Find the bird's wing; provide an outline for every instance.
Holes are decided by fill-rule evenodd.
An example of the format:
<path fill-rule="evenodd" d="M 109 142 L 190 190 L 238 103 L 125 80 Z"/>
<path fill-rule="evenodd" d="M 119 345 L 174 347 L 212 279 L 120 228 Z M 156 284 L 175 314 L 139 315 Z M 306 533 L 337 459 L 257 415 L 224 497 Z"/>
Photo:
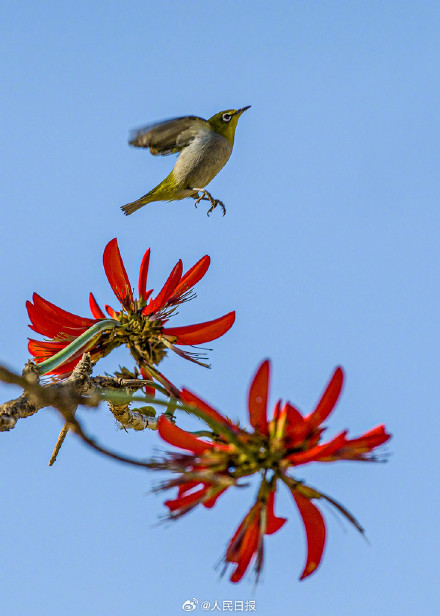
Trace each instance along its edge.
<path fill-rule="evenodd" d="M 200 117 L 192 116 L 171 119 L 133 131 L 130 137 L 129 144 L 138 147 L 149 148 L 152 155 L 167 155 L 179 152 L 192 141 L 199 132 L 207 128 L 208 122 Z"/>

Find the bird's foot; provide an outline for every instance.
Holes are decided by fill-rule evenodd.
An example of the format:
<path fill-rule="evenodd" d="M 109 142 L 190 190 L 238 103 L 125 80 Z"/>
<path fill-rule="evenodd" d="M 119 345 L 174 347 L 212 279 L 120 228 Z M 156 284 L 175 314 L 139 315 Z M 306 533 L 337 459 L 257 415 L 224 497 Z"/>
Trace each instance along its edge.
<path fill-rule="evenodd" d="M 211 202 L 211 206 L 207 212 L 208 217 L 212 211 L 218 206 L 220 206 L 221 207 L 223 212 L 223 217 L 226 213 L 226 209 L 222 201 L 213 199 Z"/>
<path fill-rule="evenodd" d="M 198 194 L 193 196 L 193 197 L 195 200 L 195 205 L 196 209 L 198 204 L 201 200 L 207 200 L 207 198 L 202 194 L 200 197 Z"/>
<path fill-rule="evenodd" d="M 222 209 L 224 216 L 226 212 L 226 209 L 222 201 L 214 199 L 208 191 L 201 189 L 193 188 L 201 195 L 194 196 L 195 202 L 195 207 L 197 207 L 198 203 L 203 200 L 206 200 L 210 202 L 211 206 L 207 212 L 208 217 L 214 209 L 219 205 Z"/>

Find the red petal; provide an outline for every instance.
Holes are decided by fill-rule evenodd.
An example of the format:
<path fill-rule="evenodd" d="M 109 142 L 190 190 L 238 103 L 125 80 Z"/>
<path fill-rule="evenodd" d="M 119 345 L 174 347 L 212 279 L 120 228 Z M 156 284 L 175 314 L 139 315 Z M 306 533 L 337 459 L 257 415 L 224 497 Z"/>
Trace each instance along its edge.
<path fill-rule="evenodd" d="M 177 498 L 173 500 L 169 500 L 164 503 L 168 507 L 171 512 L 181 509 L 184 509 L 193 505 L 197 504 L 204 495 L 208 488 L 205 486 L 199 490 L 185 495 Z"/>
<path fill-rule="evenodd" d="M 207 508 L 212 508 L 215 504 L 220 496 L 228 489 L 228 485 L 227 487 L 221 488 L 216 494 L 205 500 L 204 500 L 202 504 Z"/>
<path fill-rule="evenodd" d="M 198 324 L 188 326 L 172 328 L 163 328 L 163 334 L 169 336 L 175 336 L 178 338 L 172 343 L 182 345 L 193 345 L 202 344 L 218 338 L 226 333 L 232 326 L 235 320 L 235 311 L 234 311 L 214 320 Z"/>
<path fill-rule="evenodd" d="M 376 427 L 365 433 L 361 436 L 355 439 L 351 439 L 346 441 L 345 447 L 356 448 L 362 448 L 363 450 L 370 451 L 388 441 L 392 436 L 386 432 L 386 428 L 383 424 Z"/>
<path fill-rule="evenodd" d="M 371 459 L 363 454 L 373 451 L 372 450 L 388 441 L 391 437 L 391 435 L 387 433 L 384 425 L 380 425 L 367 432 L 358 438 L 346 440 L 340 450 L 335 453 L 335 458 L 349 460 L 366 460 Z"/>
<path fill-rule="evenodd" d="M 250 525 L 256 516 L 259 520 L 262 505 L 261 501 L 257 501 L 251 508 L 244 518 L 235 532 L 234 535 L 230 541 L 226 553 L 226 560 L 229 562 L 238 562 L 243 545 L 243 539 Z"/>
<path fill-rule="evenodd" d="M 281 414 L 281 406 L 282 400 L 278 400 L 275 406 L 273 413 L 273 418 L 272 420 L 274 423 L 276 425 L 280 418 Z M 284 406 L 283 409 L 284 411 Z"/>
<path fill-rule="evenodd" d="M 336 452 L 346 445 L 346 437 L 347 431 L 344 431 L 327 443 L 313 447 L 308 450 L 287 456 L 287 457 L 292 463 L 296 465 L 308 463 L 314 461 L 320 461 L 328 457 L 330 458 Z"/>
<path fill-rule="evenodd" d="M 198 480 L 195 480 L 191 481 L 187 481 L 186 483 L 182 484 L 178 487 L 178 497 L 180 497 L 202 483 L 202 482 Z"/>
<path fill-rule="evenodd" d="M 148 305 L 142 312 L 142 314 L 152 314 L 163 308 L 166 304 L 168 300 L 173 294 L 181 278 L 183 267 L 182 262 L 180 259 L 173 269 L 163 287 L 155 299 L 151 300 Z"/>
<path fill-rule="evenodd" d="M 286 420 L 286 432 L 295 434 L 299 432 L 301 433 L 307 429 L 307 423 L 301 413 L 291 404 L 288 401 L 285 405 L 285 409 L 287 417 Z"/>
<path fill-rule="evenodd" d="M 151 386 L 145 385 L 143 389 L 146 395 L 152 397 L 150 398 L 154 398 L 155 396 L 156 391 L 155 388 Z"/>
<path fill-rule="evenodd" d="M 41 297 L 37 293 L 33 293 L 33 301 L 35 306 L 39 311 L 52 320 L 61 324 L 65 324 L 70 327 L 75 328 L 79 328 L 83 327 L 88 328 L 95 323 L 95 320 L 79 316 L 62 309 Z"/>
<path fill-rule="evenodd" d="M 200 440 L 200 439 L 180 428 L 171 422 L 163 415 L 158 419 L 158 431 L 163 440 L 176 447 L 190 451 L 197 455 L 203 454 L 205 451 L 214 447 L 213 443 Z"/>
<path fill-rule="evenodd" d="M 193 287 L 201 280 L 206 273 L 209 267 L 210 263 L 210 257 L 206 255 L 200 259 L 182 278 L 175 290 L 174 296 L 180 296 Z"/>
<path fill-rule="evenodd" d="M 197 396 L 191 392 L 183 388 L 180 393 L 180 397 L 182 401 L 194 406 L 202 411 L 213 419 L 217 422 L 235 430 L 236 428 L 233 423 Z"/>
<path fill-rule="evenodd" d="M 304 524 L 307 540 L 307 551 L 308 549 L 306 564 L 299 580 L 304 579 L 316 570 L 320 563 L 325 545 L 326 533 L 325 523 L 322 515 L 317 507 L 307 498 L 292 489 L 292 494 L 297 505 Z"/>
<path fill-rule="evenodd" d="M 266 506 L 266 527 L 265 534 L 273 534 L 280 530 L 287 520 L 286 518 L 275 517 L 274 510 L 275 489 L 269 493 L 269 494 Z"/>
<path fill-rule="evenodd" d="M 152 381 L 154 380 L 152 374 L 149 372 L 147 370 L 144 366 L 141 366 L 140 369 L 141 375 L 143 379 Z M 154 387 L 148 385 L 144 385 L 143 389 L 146 394 L 151 397 L 155 397 L 155 395 L 156 391 Z"/>
<path fill-rule="evenodd" d="M 255 431 L 268 436 L 267 409 L 268 393 L 270 369 L 270 362 L 266 359 L 260 366 L 257 371 L 251 385 L 248 398 L 248 405 L 250 422 Z"/>
<path fill-rule="evenodd" d="M 29 300 L 26 304 L 29 317 L 31 321 L 32 325 L 29 326 L 32 330 L 49 338 L 55 338 L 64 335 L 71 337 L 76 337 L 82 334 L 87 328 L 83 327 L 79 328 L 73 328 L 55 321 L 35 307 Z"/>
<path fill-rule="evenodd" d="M 64 333 L 70 334 L 76 337 L 97 322 L 91 319 L 81 317 L 66 311 L 51 303 L 34 293 L 33 298 L 34 304 L 27 302 L 26 304 L 29 316 L 33 324 L 32 329 L 37 332 L 49 337 L 54 337 L 59 334 Z"/>
<path fill-rule="evenodd" d="M 117 320 L 118 316 L 119 313 L 114 310 L 111 306 L 107 305 L 104 305 L 105 309 L 111 318 Z"/>
<path fill-rule="evenodd" d="M 105 315 L 98 305 L 94 296 L 91 292 L 89 298 L 89 303 L 90 309 L 93 315 L 96 319 L 106 319 Z"/>
<path fill-rule="evenodd" d="M 69 341 L 38 341 L 33 339 L 29 339 L 28 348 L 30 354 L 35 357 L 38 362 L 40 362 L 51 357 L 66 347 L 69 343 Z"/>
<path fill-rule="evenodd" d="M 245 573 L 249 565 L 251 560 L 258 548 L 260 537 L 260 517 L 258 513 L 256 513 L 246 529 L 244 533 L 236 560 L 232 561 L 238 563 L 235 570 L 231 576 L 230 581 L 236 583 L 240 581 Z"/>
<path fill-rule="evenodd" d="M 304 441 L 309 432 L 309 426 L 299 411 L 289 403 L 286 403 L 282 409 L 281 413 L 286 415 L 286 422 L 284 434 L 284 442 L 287 449 L 296 446 Z"/>
<path fill-rule="evenodd" d="M 306 419 L 311 429 L 318 427 L 329 415 L 332 411 L 339 397 L 342 388 L 344 375 L 343 374 L 342 368 L 338 367 L 335 371 L 328 385 L 314 411 Z"/>
<path fill-rule="evenodd" d="M 133 310 L 133 297 L 130 282 L 123 263 L 118 246 L 117 239 L 115 238 L 107 244 L 104 250 L 103 259 L 104 269 L 110 285 L 116 296 L 122 305 L 127 309 Z"/>
<path fill-rule="evenodd" d="M 148 271 L 149 267 L 150 253 L 150 248 L 148 248 L 143 257 L 140 268 L 138 285 L 139 293 L 139 297 L 142 299 L 147 300 L 147 293 L 146 288 Z"/>
<path fill-rule="evenodd" d="M 244 535 L 246 526 L 248 524 L 253 512 L 255 505 L 254 505 L 242 521 L 239 526 L 236 530 L 233 536 L 228 545 L 226 552 L 226 560 L 229 562 L 238 562 L 238 557 L 241 544 L 241 539 Z"/>

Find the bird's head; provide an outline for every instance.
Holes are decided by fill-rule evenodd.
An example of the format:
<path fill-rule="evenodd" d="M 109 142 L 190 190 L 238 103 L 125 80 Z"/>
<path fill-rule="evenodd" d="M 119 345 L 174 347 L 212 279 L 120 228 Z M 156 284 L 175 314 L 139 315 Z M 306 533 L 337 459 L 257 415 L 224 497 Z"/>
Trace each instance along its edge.
<path fill-rule="evenodd" d="M 250 106 L 246 106 L 237 110 L 238 109 L 231 109 L 222 111 L 211 117 L 208 121 L 212 129 L 217 133 L 223 136 L 233 145 L 234 141 L 235 132 L 239 118 L 243 112 L 250 108 Z"/>

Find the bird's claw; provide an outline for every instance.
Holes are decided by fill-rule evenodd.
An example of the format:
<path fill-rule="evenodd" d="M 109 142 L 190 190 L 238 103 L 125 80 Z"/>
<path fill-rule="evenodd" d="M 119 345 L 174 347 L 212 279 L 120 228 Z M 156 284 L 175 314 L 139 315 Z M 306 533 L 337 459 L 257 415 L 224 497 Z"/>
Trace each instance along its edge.
<path fill-rule="evenodd" d="M 203 193 L 202 196 L 194 197 L 195 201 L 195 204 L 194 204 L 197 209 L 197 207 L 198 203 L 202 200 L 204 199 Z"/>
<path fill-rule="evenodd" d="M 224 217 L 226 209 L 222 201 L 214 199 L 208 191 L 201 189 L 200 188 L 197 192 L 202 194 L 194 196 L 195 202 L 195 207 L 197 207 L 198 203 L 203 200 L 206 200 L 210 202 L 211 206 L 207 212 L 208 217 L 214 209 L 219 205 L 222 209 Z"/>
<path fill-rule="evenodd" d="M 224 216 L 226 212 L 226 209 L 222 201 L 218 200 L 213 200 L 211 206 L 207 212 L 208 217 L 212 211 L 218 206 L 222 207 L 223 215 Z"/>

